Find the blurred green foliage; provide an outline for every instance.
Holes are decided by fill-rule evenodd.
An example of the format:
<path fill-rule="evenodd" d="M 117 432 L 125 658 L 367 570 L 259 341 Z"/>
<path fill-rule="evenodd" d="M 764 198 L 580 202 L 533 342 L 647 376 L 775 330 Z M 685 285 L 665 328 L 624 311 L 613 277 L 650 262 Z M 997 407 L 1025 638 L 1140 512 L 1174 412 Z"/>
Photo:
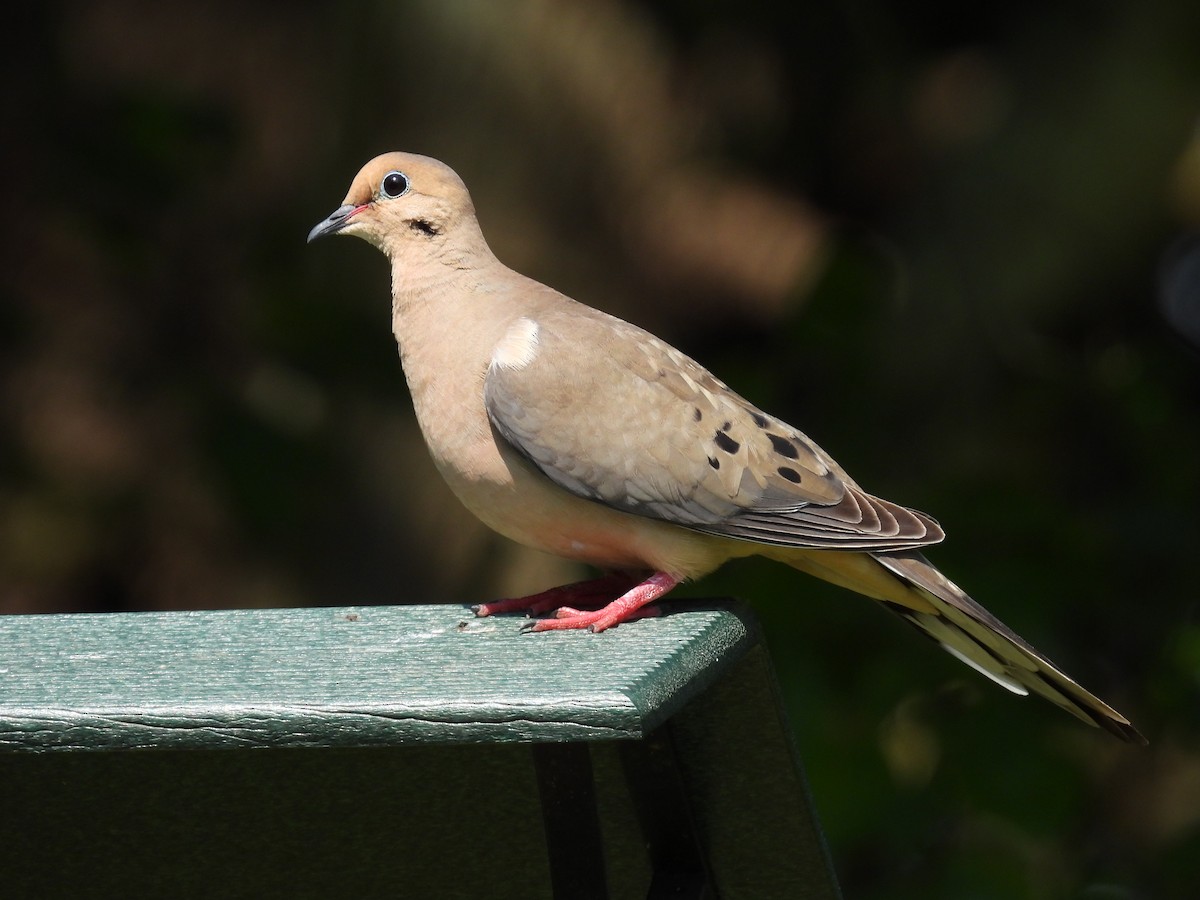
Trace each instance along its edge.
<path fill-rule="evenodd" d="M 1200 226 L 1199 7 L 1194 2 L 1013 4 L 984 8 L 945 3 L 472 2 L 344 5 L 204 2 L 178 8 L 122 0 L 26 6 L 10 32 L 5 65 L 0 320 L 0 610 L 12 612 L 471 600 L 545 586 L 573 575 L 569 566 L 504 545 L 457 508 L 425 459 L 389 331 L 387 269 L 374 250 L 350 241 L 305 248 L 306 231 L 336 206 L 357 167 L 376 152 L 402 148 L 445 158 L 471 186 L 485 231 L 502 259 L 580 299 L 639 322 L 687 349 L 747 396 L 812 434 L 873 492 L 936 514 L 951 536 L 933 555 L 950 575 L 1083 682 L 1129 714 L 1153 742 L 1148 751 L 1120 747 L 1043 706 L 1010 699 L 860 599 L 761 561 L 738 562 L 685 592 L 749 597 L 764 618 L 800 747 L 848 896 L 859 898 L 1194 897 L 1200 841 L 1200 628 L 1192 554 L 1200 544 L 1200 357 L 1157 313 L 1160 266 L 1169 244 Z M 1185 294 L 1179 311 L 1200 318 L 1200 299 Z"/>

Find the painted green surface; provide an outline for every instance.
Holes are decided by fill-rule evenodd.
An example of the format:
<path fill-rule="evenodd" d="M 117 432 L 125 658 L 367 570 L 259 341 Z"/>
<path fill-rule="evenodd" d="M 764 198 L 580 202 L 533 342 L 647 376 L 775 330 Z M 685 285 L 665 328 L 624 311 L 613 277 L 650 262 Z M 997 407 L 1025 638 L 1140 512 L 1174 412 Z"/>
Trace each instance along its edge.
<path fill-rule="evenodd" d="M 754 640 L 746 617 L 733 606 L 689 607 L 686 612 L 642 621 L 601 634 L 520 635 L 521 617 L 475 618 L 462 606 L 431 606 L 60 615 L 0 618 L 0 748 L 13 751 L 286 747 L 359 747 L 414 743 L 592 740 L 640 737 L 718 677 Z"/>

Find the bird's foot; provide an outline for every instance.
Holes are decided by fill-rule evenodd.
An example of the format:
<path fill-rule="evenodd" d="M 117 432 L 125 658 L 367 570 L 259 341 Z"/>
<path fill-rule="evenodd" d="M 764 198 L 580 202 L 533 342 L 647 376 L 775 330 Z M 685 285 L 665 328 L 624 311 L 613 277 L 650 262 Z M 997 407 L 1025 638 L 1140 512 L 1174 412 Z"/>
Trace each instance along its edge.
<path fill-rule="evenodd" d="M 477 605 L 472 608 L 477 617 L 514 612 L 523 612 L 531 616 L 540 615 L 570 603 L 584 608 L 603 606 L 615 596 L 621 595 L 639 583 L 642 574 L 621 573 L 608 574 L 597 578 L 557 587 L 529 596 L 505 599 Z"/>
<path fill-rule="evenodd" d="M 538 620 L 524 627 L 522 633 L 585 628 L 592 632 L 597 633 L 625 621 L 659 614 L 658 609 L 645 609 L 647 605 L 660 598 L 678 585 L 680 580 L 661 572 L 656 572 L 598 610 L 584 611 L 571 607 L 560 607 L 553 617 Z"/>

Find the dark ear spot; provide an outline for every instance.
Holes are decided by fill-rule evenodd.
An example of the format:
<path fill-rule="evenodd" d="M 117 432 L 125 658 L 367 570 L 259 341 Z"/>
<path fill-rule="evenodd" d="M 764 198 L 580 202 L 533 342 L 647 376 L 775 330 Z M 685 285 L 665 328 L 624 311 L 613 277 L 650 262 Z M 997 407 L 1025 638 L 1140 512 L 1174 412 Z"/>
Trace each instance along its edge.
<path fill-rule="evenodd" d="M 409 220 L 408 224 L 413 230 L 430 237 L 440 234 L 441 230 L 435 225 L 427 220 L 418 219 Z"/>

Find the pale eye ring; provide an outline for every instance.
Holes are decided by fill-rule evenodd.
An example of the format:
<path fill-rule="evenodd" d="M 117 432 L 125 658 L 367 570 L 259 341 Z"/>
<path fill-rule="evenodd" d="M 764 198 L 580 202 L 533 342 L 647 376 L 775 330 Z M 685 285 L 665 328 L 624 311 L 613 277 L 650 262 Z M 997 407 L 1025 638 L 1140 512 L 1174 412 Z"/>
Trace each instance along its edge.
<path fill-rule="evenodd" d="M 391 171 L 381 180 L 380 191 L 381 195 L 389 199 L 395 199 L 407 193 L 410 188 L 410 182 L 407 176 L 403 173 L 399 171 Z"/>

